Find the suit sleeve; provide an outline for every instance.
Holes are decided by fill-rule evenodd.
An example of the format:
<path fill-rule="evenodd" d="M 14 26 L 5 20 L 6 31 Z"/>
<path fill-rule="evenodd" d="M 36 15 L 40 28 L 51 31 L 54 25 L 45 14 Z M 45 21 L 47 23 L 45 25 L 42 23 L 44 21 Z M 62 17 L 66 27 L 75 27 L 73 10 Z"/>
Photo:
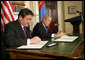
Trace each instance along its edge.
<path fill-rule="evenodd" d="M 46 33 L 45 29 L 40 25 L 38 24 L 34 27 L 33 31 L 32 36 L 39 36 L 41 38 L 50 38 L 52 33 L 50 32 Z"/>
<path fill-rule="evenodd" d="M 24 45 L 27 43 L 25 38 L 21 38 L 21 35 L 20 37 L 18 33 L 20 32 L 16 32 L 16 28 L 15 30 L 16 27 L 6 25 L 5 28 L 5 36 L 6 40 L 5 38 L 6 46 L 9 47 L 15 47 L 19 46 Z"/>

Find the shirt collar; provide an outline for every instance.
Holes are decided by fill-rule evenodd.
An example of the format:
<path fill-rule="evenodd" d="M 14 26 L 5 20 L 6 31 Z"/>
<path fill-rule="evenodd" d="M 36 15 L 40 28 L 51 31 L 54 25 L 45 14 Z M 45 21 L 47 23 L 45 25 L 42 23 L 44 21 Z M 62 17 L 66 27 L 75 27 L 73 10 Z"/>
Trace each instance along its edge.
<path fill-rule="evenodd" d="M 21 24 L 22 30 L 24 28 L 23 24 L 22 26 Z"/>
<path fill-rule="evenodd" d="M 43 23 L 42 21 L 43 26 L 46 27 Z"/>

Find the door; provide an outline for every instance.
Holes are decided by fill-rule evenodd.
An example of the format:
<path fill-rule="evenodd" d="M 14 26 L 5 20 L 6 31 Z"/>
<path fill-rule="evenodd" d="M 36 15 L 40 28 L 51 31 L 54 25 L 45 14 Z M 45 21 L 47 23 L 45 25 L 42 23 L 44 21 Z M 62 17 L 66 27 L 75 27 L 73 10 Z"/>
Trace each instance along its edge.
<path fill-rule="evenodd" d="M 53 33 L 56 33 L 58 30 L 58 20 L 57 7 L 57 1 L 45 1 L 46 6 L 48 15 L 52 16 L 52 21 L 50 25 L 50 27 Z"/>

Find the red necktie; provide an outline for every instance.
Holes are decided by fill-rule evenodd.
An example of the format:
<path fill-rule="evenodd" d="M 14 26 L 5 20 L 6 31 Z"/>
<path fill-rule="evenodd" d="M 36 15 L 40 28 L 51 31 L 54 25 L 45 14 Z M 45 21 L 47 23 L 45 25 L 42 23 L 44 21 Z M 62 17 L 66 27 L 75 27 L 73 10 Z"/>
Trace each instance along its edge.
<path fill-rule="evenodd" d="M 27 35 L 26 28 L 25 26 L 23 29 L 26 40 L 27 39 Z"/>

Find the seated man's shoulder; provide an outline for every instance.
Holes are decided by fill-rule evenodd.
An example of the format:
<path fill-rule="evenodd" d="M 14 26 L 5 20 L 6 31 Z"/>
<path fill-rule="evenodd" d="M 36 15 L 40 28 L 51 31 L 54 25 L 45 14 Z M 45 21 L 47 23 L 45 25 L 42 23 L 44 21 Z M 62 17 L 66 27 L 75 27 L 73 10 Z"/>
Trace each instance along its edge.
<path fill-rule="evenodd" d="M 8 23 L 7 24 L 7 25 L 12 24 L 13 24 L 17 21 L 12 21 Z"/>
<path fill-rule="evenodd" d="M 41 24 L 43 23 L 39 22 L 35 25 L 37 26 L 41 26 Z"/>
<path fill-rule="evenodd" d="M 11 26 L 9 27 L 14 26 L 17 24 L 16 21 L 12 21 L 8 23 L 7 22 L 6 26 Z"/>
<path fill-rule="evenodd" d="M 33 29 L 36 30 L 37 28 L 37 30 L 42 27 L 41 23 L 39 21 L 34 27 Z"/>

